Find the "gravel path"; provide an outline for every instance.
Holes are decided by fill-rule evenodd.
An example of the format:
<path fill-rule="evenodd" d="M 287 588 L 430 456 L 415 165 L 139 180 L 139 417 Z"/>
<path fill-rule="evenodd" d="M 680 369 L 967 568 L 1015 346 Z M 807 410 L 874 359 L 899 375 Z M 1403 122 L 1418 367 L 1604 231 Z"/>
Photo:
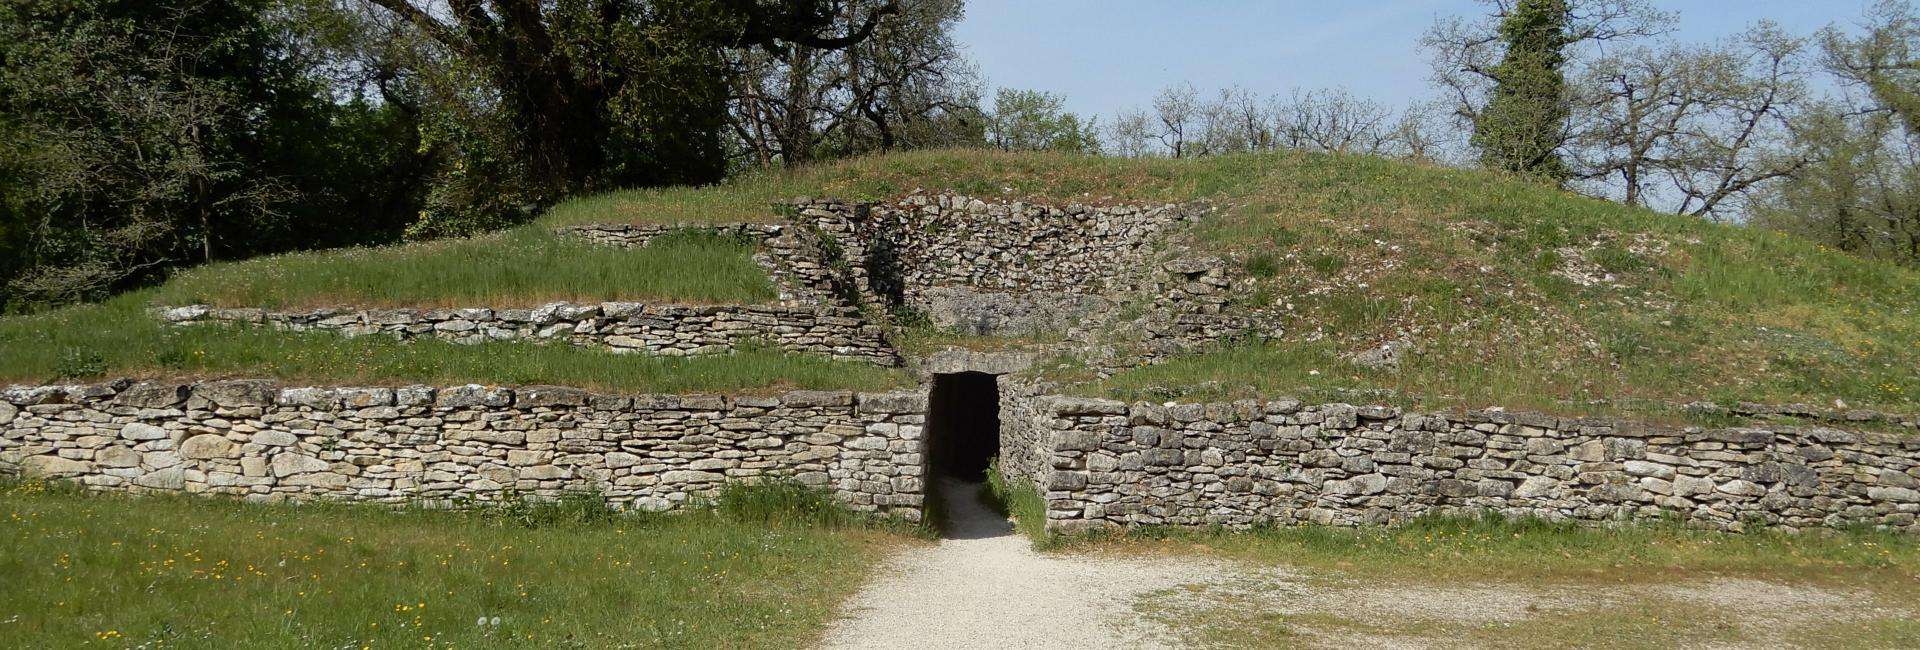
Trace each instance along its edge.
<path fill-rule="evenodd" d="M 1139 594 L 1221 578 L 1228 568 L 1219 562 L 1157 558 L 1149 560 L 1039 554 L 1032 550 L 1030 540 L 1014 534 L 1009 521 L 984 507 L 975 497 L 980 485 L 942 478 L 941 490 L 952 525 L 947 538 L 932 546 L 907 550 L 891 559 L 878 578 L 855 596 L 827 635 L 824 645 L 830 648 L 1066 648 L 1162 647 L 1153 628 L 1132 614 L 1132 603 Z"/>

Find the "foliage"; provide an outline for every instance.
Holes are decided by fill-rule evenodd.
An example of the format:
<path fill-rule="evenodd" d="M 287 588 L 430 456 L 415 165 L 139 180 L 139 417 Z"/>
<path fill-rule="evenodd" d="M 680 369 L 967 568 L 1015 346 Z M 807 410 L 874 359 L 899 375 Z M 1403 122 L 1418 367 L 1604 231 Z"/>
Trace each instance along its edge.
<path fill-rule="evenodd" d="M 1526 174 L 1557 183 L 1565 181 L 1570 175 L 1558 153 L 1565 140 L 1569 107 L 1563 70 L 1566 60 L 1564 50 L 1571 42 L 1568 34 L 1569 8 L 1564 0 L 1520 0 L 1514 10 L 1503 18 L 1497 33 L 1505 45 L 1503 59 L 1491 72 L 1495 85 L 1485 109 L 1475 118 L 1472 143 L 1479 151 L 1485 168 Z"/>
<path fill-rule="evenodd" d="M 1260 97 L 1242 87 L 1221 88 L 1212 98 L 1205 98 L 1189 84 L 1176 84 L 1159 92 L 1150 112 L 1132 111 L 1119 113 L 1103 132 L 1102 149 L 1119 155 L 1188 157 L 1283 150 L 1369 154 L 1427 160 L 1442 158 L 1441 135 L 1435 131 L 1429 106 L 1417 104 L 1398 110 L 1353 95 L 1343 89 L 1294 90 L 1287 95 Z"/>
<path fill-rule="evenodd" d="M 576 494 L 554 502 L 526 498 L 464 511 L 320 503 L 295 506 L 247 504 L 200 495 L 131 497 L 83 494 L 41 484 L 0 485 L 0 537 L 10 549 L 0 560 L 9 587 L 0 594 L 0 643 L 10 647 L 132 646 L 331 647 L 391 646 L 524 647 L 766 647 L 803 645 L 824 630 L 837 604 L 871 572 L 871 557 L 895 541 L 875 531 L 807 525 L 808 517 L 771 517 L 747 522 L 707 510 L 671 515 L 612 513 Z"/>
<path fill-rule="evenodd" d="M 0 133 L 11 143 L 0 158 L 0 251 L 10 252 L 0 264 L 0 307 L 21 308 L 97 297 L 153 276 L 168 266 L 306 246 L 378 241 L 397 230 L 392 215 L 409 213 L 408 189 L 386 182 L 396 170 L 384 166 L 409 144 L 404 136 L 387 138 L 404 117 L 387 108 L 351 99 L 336 101 L 299 46 L 316 36 L 301 17 L 310 4 L 301 0 L 269 2 L 205 1 L 29 0 L 0 6 Z"/>
<path fill-rule="evenodd" d="M 759 48 L 784 53 L 789 44 L 818 49 L 842 49 L 869 39 L 881 18 L 899 13 L 891 2 L 849 19 L 850 34 L 822 37 L 842 19 L 838 4 L 821 1 L 764 3 L 741 0 L 600 0 L 572 3 L 530 4 L 512 0 L 479 1 L 445 13 L 419 0 L 365 0 L 412 27 L 425 51 L 415 57 L 417 71 L 440 86 L 438 108 L 444 131 L 476 130 L 451 137 L 457 147 L 469 148 L 455 173 L 475 175 L 477 189 L 497 180 L 511 182 L 534 204 L 545 204 L 571 192 L 602 188 L 707 183 L 719 180 L 727 169 L 721 134 L 726 126 L 731 69 L 723 53 L 728 48 Z"/>
<path fill-rule="evenodd" d="M 870 38 L 842 49 L 796 46 L 778 49 L 741 49 L 729 51 L 740 73 L 734 76 L 730 108 L 731 144 L 742 163 L 761 168 L 886 151 L 969 145 L 980 142 L 982 125 L 977 76 L 967 64 L 952 33 L 965 13 L 961 0 L 920 0 L 899 5 L 898 13 L 882 18 Z M 877 0 L 851 0 L 840 11 L 856 17 L 883 5 Z"/>
<path fill-rule="evenodd" d="M 1816 155 L 1809 147 L 1795 146 L 1791 136 L 1811 123 L 1805 118 L 1810 101 L 1805 62 L 1806 39 L 1789 36 L 1773 24 L 1762 22 L 1721 43 L 1694 45 L 1669 44 L 1619 48 L 1584 64 L 1575 78 L 1576 113 L 1568 146 L 1572 171 L 1595 194 L 1616 198 L 1629 205 L 1665 205 L 1676 213 L 1723 219 L 1746 213 L 1749 199 L 1777 181 L 1796 174 Z"/>
<path fill-rule="evenodd" d="M 1095 120 L 1083 118 L 1062 108 L 1063 98 L 1053 93 L 1003 88 L 999 90 L 988 126 L 988 139 L 993 146 L 1005 151 L 1051 150 L 1085 153 L 1098 153 L 1099 145 Z"/>
<path fill-rule="evenodd" d="M 1820 107 L 1799 121 L 1794 144 L 1812 162 L 1764 196 L 1755 224 L 1801 235 L 1851 253 L 1920 265 L 1920 161 L 1920 87 L 1920 76 L 1914 75 L 1912 62 L 1920 55 L 1920 20 L 1907 2 L 1881 2 L 1869 16 L 1864 33 L 1855 37 L 1831 28 L 1820 36 L 1826 68 L 1849 88 L 1864 90 L 1854 102 Z"/>

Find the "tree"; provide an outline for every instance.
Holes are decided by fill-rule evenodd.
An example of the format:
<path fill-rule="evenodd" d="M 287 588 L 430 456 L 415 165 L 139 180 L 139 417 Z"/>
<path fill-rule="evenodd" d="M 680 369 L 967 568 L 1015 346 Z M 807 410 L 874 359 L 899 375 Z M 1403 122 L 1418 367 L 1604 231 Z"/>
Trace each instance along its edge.
<path fill-rule="evenodd" d="M 388 200 L 371 180 L 397 146 L 384 138 L 361 137 L 387 126 L 391 114 L 368 104 L 337 99 L 300 47 L 319 36 L 301 19 L 312 6 L 302 2 L 74 0 L 28 0 L 0 5 L 0 135 L 10 143 L 0 154 L 0 248 L 7 249 L 0 302 L 14 308 L 88 299 L 155 276 L 170 266 L 293 248 L 321 239 L 312 233 L 343 233 L 334 243 L 367 241 L 397 230 L 388 220 L 395 214 L 362 209 Z M 364 190 L 355 196 L 329 189 L 335 185 Z"/>
<path fill-rule="evenodd" d="M 737 155 L 754 165 L 801 164 L 816 158 L 855 155 L 871 152 L 979 143 L 984 126 L 975 76 L 950 32 L 965 14 L 961 0 L 922 0 L 901 5 L 899 13 L 882 20 L 870 38 L 847 48 L 831 49 L 795 46 L 781 50 L 731 49 L 736 69 L 730 103 L 730 128 Z M 841 10 L 852 19 L 880 6 L 877 0 L 849 0 Z"/>
<path fill-rule="evenodd" d="M 1050 150 L 1093 153 L 1098 151 L 1097 129 L 1092 120 L 1084 120 L 1076 114 L 1064 110 L 1062 98 L 1056 94 L 1039 91 L 1000 89 L 988 125 L 988 140 L 992 146 L 1009 151 L 1032 150 Z"/>
<path fill-rule="evenodd" d="M 1885 1 L 1874 6 L 1859 36 L 1830 27 L 1819 36 L 1824 67 L 1839 79 L 1847 95 L 1796 120 L 1795 146 L 1810 161 L 1802 170 L 1767 189 L 1753 219 L 1756 225 L 1804 235 L 1848 252 L 1920 266 L 1920 100 L 1920 19 L 1907 2 Z"/>
<path fill-rule="evenodd" d="M 1566 138 L 1569 105 L 1562 68 L 1566 62 L 1565 49 L 1569 44 L 1567 0 L 1520 0 L 1515 10 L 1504 18 L 1498 32 L 1506 48 L 1501 62 L 1490 71 L 1495 84 L 1485 108 L 1475 119 L 1471 144 L 1479 151 L 1483 167 L 1525 174 L 1560 184 L 1570 175 L 1558 153 Z"/>
<path fill-rule="evenodd" d="M 1284 149 L 1319 152 L 1395 156 L 1432 160 L 1440 158 L 1442 148 L 1429 105 L 1417 104 L 1399 112 L 1339 89 L 1293 91 L 1290 95 L 1259 100 L 1250 91 L 1235 87 L 1223 89 L 1212 99 L 1205 99 L 1188 83 L 1165 88 L 1156 96 L 1152 112 L 1134 111 L 1120 113 L 1105 132 L 1105 149 L 1117 155 L 1136 157 L 1154 155 L 1188 157 Z"/>
<path fill-rule="evenodd" d="M 1479 153 L 1482 166 L 1530 174 L 1559 183 L 1567 177 L 1561 149 L 1571 135 L 1566 125 L 1568 107 L 1563 69 L 1586 58 L 1597 44 L 1662 34 L 1671 22 L 1671 16 L 1652 8 L 1645 0 L 1481 0 L 1494 9 L 1485 19 L 1474 23 L 1457 18 L 1439 20 L 1422 40 L 1432 57 L 1434 78 L 1458 123 L 1473 130 L 1469 142 Z"/>
<path fill-rule="evenodd" d="M 1300 150 L 1377 155 L 1389 154 L 1399 136 L 1394 111 L 1374 101 L 1354 97 L 1343 89 L 1295 91 L 1286 100 L 1274 102 L 1275 119 L 1281 125 L 1279 142 L 1286 148 Z"/>
<path fill-rule="evenodd" d="M 844 49 L 869 39 L 883 17 L 899 12 L 894 2 L 872 8 L 847 28 L 836 28 L 844 13 L 835 0 L 790 0 L 774 3 L 757 0 L 588 0 L 552 3 L 529 0 L 449 0 L 443 12 L 426 0 L 366 0 L 407 21 L 440 48 L 455 70 L 485 84 L 473 99 L 498 111 L 497 126 L 510 132 L 508 157 L 518 160 L 532 186 L 535 200 L 549 201 L 564 193 L 603 187 L 715 182 L 726 173 L 726 157 L 721 137 L 727 125 L 730 71 L 724 52 L 730 48 L 759 48 L 777 55 L 795 46 L 825 50 Z"/>
<path fill-rule="evenodd" d="M 1197 127 L 1196 122 L 1199 117 L 1201 108 L 1197 90 L 1189 82 L 1164 88 L 1154 99 L 1152 105 L 1152 116 L 1160 129 L 1156 136 L 1162 146 L 1175 158 L 1182 158 L 1203 153 L 1192 149 L 1188 146 Z"/>
<path fill-rule="evenodd" d="M 1750 195 L 1763 185 L 1793 174 L 1808 163 L 1808 156 L 1791 147 L 1792 124 L 1809 100 L 1805 86 L 1804 39 L 1791 37 L 1765 21 L 1727 42 L 1700 46 L 1672 44 L 1628 48 L 1593 61 L 1580 77 L 1578 111 L 1570 144 L 1576 177 L 1593 185 L 1593 191 L 1639 207 L 1663 202 L 1669 211 L 1697 216 L 1732 218 Z"/>

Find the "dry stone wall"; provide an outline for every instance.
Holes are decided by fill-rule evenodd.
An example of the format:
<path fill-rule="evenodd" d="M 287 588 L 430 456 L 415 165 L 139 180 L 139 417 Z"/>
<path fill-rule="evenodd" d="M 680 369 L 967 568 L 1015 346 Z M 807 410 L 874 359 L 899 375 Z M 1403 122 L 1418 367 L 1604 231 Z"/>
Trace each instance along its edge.
<path fill-rule="evenodd" d="M 510 490 L 539 497 L 592 488 L 622 508 L 673 509 L 728 482 L 783 477 L 831 491 L 852 508 L 918 521 L 922 504 L 924 394 L 798 391 L 768 398 L 691 395 L 604 395 L 557 387 L 282 388 L 265 381 L 239 380 L 188 385 L 126 382 L 71 386 L 17 386 L 0 391 L 0 473 L 73 480 L 100 491 L 221 493 L 253 500 L 341 499 L 386 502 L 493 500 Z"/>
<path fill-rule="evenodd" d="M 891 202 L 874 203 L 804 198 L 780 206 L 790 223 L 696 226 L 760 241 L 755 257 L 778 283 L 784 304 L 832 305 L 883 312 L 917 311 L 938 327 L 963 333 L 1001 335 L 1064 333 L 1069 340 L 1086 341 L 1119 330 L 1121 343 L 1138 351 L 1112 358 L 1113 365 L 1153 361 L 1232 338 L 1270 334 L 1273 329 L 1241 313 L 1227 301 L 1229 280 L 1225 263 L 1213 257 L 1181 257 L 1169 235 L 1207 213 L 1205 204 L 1134 206 L 1049 206 L 991 201 L 952 193 L 916 193 Z M 566 231 L 602 244 L 633 247 L 686 226 L 601 225 L 568 227 Z M 1116 324 L 1131 304 L 1146 307 L 1131 322 Z"/>
<path fill-rule="evenodd" d="M 803 200 L 792 205 L 796 221 L 831 240 L 830 250 L 847 263 L 853 277 L 845 283 L 884 305 L 902 305 L 925 313 L 935 325 L 970 333 L 1015 334 L 1067 328 L 1089 314 L 1102 311 L 1148 286 L 1146 268 L 1168 231 L 1197 217 L 1203 210 L 1197 205 L 1117 206 L 1046 206 L 1021 203 L 997 203 L 956 194 L 913 194 L 893 203 L 869 204 Z"/>
<path fill-rule="evenodd" d="M 795 307 L 771 305 L 702 306 L 609 302 L 593 304 L 555 303 L 532 309 L 329 309 L 301 312 L 276 312 L 259 309 L 188 306 L 161 310 L 161 317 L 174 324 L 225 323 L 260 325 L 291 331 L 336 331 L 346 335 L 385 334 L 403 339 L 432 338 L 466 344 L 505 340 L 552 341 L 593 348 L 666 356 L 688 356 L 729 353 L 743 342 L 758 342 L 785 350 L 895 366 L 901 361 L 880 327 L 870 324 L 852 309 L 825 307 Z"/>
<path fill-rule="evenodd" d="M 1050 528 L 1067 531 L 1144 525 L 1389 524 L 1429 513 L 1496 513 L 1592 523 L 1674 515 L 1700 527 L 1739 531 L 1757 522 L 1791 528 L 1864 524 L 1920 532 L 1920 435 L 1787 426 L 1715 429 L 1649 426 L 1610 419 L 1566 418 L 1499 411 L 1423 414 L 1377 406 L 1305 405 L 1295 400 L 1166 405 L 1041 396 L 1009 422 L 1008 440 L 1031 440 L 1049 460 L 1044 467 L 1015 463 L 1046 496 Z"/>

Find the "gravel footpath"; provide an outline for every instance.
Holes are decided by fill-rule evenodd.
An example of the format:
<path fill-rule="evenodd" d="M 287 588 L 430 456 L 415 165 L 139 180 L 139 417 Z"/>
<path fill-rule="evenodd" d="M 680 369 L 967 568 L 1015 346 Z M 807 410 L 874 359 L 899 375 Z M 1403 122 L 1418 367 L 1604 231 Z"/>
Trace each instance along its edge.
<path fill-rule="evenodd" d="M 880 576 L 852 598 L 825 638 L 825 648 L 1069 648 L 1162 647 L 1153 627 L 1131 613 L 1132 602 L 1140 594 L 1223 577 L 1229 567 L 1214 561 L 1170 559 L 1125 559 L 1041 554 L 1032 550 L 1030 540 L 1015 534 L 1009 520 L 987 509 L 975 496 L 980 485 L 942 478 L 941 490 L 952 525 L 947 538 L 932 546 L 910 549 L 890 559 Z"/>

